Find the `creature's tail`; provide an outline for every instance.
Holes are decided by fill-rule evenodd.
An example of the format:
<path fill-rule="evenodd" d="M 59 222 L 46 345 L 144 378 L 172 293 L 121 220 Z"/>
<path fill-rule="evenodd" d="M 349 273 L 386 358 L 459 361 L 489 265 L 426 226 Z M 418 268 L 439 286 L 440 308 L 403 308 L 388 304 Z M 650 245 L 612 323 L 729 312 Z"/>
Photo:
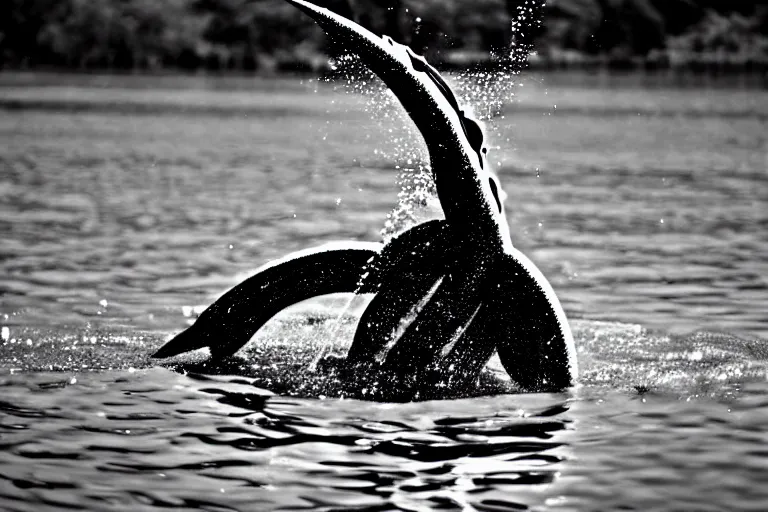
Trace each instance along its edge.
<path fill-rule="evenodd" d="M 160 348 L 152 357 L 163 358 L 208 346 L 213 357 L 223 357 L 231 355 L 248 342 L 255 332 L 279 311 L 295 303 L 323 294 L 362 291 L 372 291 L 360 286 L 362 277 L 368 266 L 381 249 L 382 244 L 362 242 L 347 242 L 341 244 L 329 244 L 306 251 L 300 251 L 270 263 L 263 267 L 253 276 L 233 288 L 207 308 L 193 325 Z"/>
<path fill-rule="evenodd" d="M 431 157 L 442 154 L 447 161 L 463 162 L 484 167 L 483 132 L 478 122 L 465 115 L 452 91 L 437 71 L 422 57 L 415 54 L 406 46 L 400 44 L 385 36 L 379 37 L 355 23 L 324 8 L 319 7 L 303 0 L 285 0 L 311 16 L 333 38 L 344 44 L 346 48 L 360 56 L 366 66 L 379 76 L 398 98 L 425 138 Z"/>
<path fill-rule="evenodd" d="M 379 37 L 359 25 L 328 10 L 302 0 L 286 0 L 313 18 L 333 38 L 341 42 L 351 51 L 357 54 L 366 66 L 379 76 L 399 100 L 421 133 L 427 145 L 438 195 L 447 220 L 452 223 L 457 234 L 462 231 L 465 237 L 478 230 L 488 234 L 488 240 L 496 239 L 493 245 L 500 249 L 512 246 L 500 198 L 503 194 L 495 176 L 488 170 L 485 161 L 484 135 L 479 123 L 466 115 L 450 88 L 437 71 L 422 57 L 415 54 L 406 46 L 398 44 L 388 37 Z"/>

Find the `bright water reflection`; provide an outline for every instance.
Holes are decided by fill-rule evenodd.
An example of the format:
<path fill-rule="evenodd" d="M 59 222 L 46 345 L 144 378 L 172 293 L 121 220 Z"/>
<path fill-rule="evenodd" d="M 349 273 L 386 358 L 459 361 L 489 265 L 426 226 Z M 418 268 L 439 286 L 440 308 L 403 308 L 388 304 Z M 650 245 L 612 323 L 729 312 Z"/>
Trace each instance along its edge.
<path fill-rule="evenodd" d="M 56 372 L 3 377 L 3 399 L 0 404 L 3 459 L 0 465 L 0 495 L 5 510 L 107 510 L 175 508 L 213 510 L 605 510 L 648 508 L 656 510 L 758 510 L 767 501 L 764 424 L 768 416 L 768 388 L 765 383 L 747 385 L 737 403 L 683 402 L 660 395 L 629 396 L 614 391 L 581 389 L 562 395 L 514 395 L 398 405 L 346 400 L 323 400 L 276 397 L 240 379 L 178 374 L 157 368 L 135 372 L 86 373 L 73 380 Z"/>

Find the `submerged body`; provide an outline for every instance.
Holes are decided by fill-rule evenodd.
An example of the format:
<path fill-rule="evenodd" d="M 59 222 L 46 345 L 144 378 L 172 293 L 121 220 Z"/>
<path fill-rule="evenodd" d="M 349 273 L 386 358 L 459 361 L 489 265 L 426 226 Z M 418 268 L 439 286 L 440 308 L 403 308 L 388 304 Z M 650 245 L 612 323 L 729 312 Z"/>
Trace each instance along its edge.
<path fill-rule="evenodd" d="M 578 374 L 572 336 L 564 313 L 551 286 L 531 261 L 512 246 L 497 179 L 487 168 L 481 127 L 461 110 L 452 92 L 436 70 L 406 47 L 375 35 L 330 11 L 299 0 L 287 0 L 312 16 L 330 36 L 346 44 L 390 87 L 424 136 L 445 221 L 430 221 L 408 230 L 382 247 L 354 242 L 347 246 L 314 250 L 288 256 L 235 287 L 203 313 L 195 324 L 160 349 L 154 357 L 165 357 L 206 346 L 217 359 L 235 353 L 273 315 L 290 304 L 321 294 L 343 292 L 376 293 L 362 317 L 347 358 L 345 380 L 356 386 L 371 386 L 385 393 L 377 398 L 405 400 L 438 397 L 446 390 L 460 390 L 472 385 L 495 350 L 508 374 L 526 390 L 554 390 L 572 386 Z"/>

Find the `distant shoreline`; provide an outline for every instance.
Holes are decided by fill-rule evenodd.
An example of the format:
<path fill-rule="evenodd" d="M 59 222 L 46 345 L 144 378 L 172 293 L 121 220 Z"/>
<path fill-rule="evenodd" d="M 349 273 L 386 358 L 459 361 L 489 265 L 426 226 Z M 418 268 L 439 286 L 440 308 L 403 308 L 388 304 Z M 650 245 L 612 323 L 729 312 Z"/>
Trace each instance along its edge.
<path fill-rule="evenodd" d="M 670 51 L 659 51 L 645 57 L 633 56 L 590 55 L 572 51 L 559 51 L 544 55 L 532 53 L 524 65 L 508 60 L 499 60 L 484 52 L 453 51 L 445 53 L 432 61 L 440 71 L 503 70 L 538 71 L 542 72 L 581 71 L 660 73 L 671 73 L 714 76 L 731 75 L 751 75 L 768 78 L 768 56 L 758 59 L 716 52 L 684 54 Z M 333 75 L 333 69 L 329 59 L 322 55 L 306 55 L 302 56 L 289 56 L 278 59 L 267 58 L 258 59 L 249 66 L 241 66 L 231 62 L 211 62 L 192 67 L 179 66 L 135 67 L 131 68 L 102 66 L 69 67 L 48 66 L 0 65 L 0 74 L 24 72 L 138 74 L 160 75 L 167 74 L 181 74 L 269 76 L 291 74 L 312 74 Z"/>
<path fill-rule="evenodd" d="M 346 79 L 326 79 L 314 74 L 277 74 L 270 76 L 250 74 L 147 74 L 18 72 L 0 74 L 0 112 L 45 112 L 157 116 L 181 116 L 226 118 L 291 117 L 311 112 L 318 116 L 326 115 L 329 102 L 333 101 L 346 117 L 369 118 L 365 105 L 370 97 L 364 93 L 379 91 L 377 83 L 366 86 L 350 85 Z M 702 118 L 721 117 L 768 120 L 768 103 L 764 102 L 768 89 L 765 78 L 752 75 L 731 75 L 716 77 L 654 73 L 602 71 L 539 72 L 531 70 L 519 75 L 501 75 L 501 80 L 509 80 L 499 98 L 498 115 L 535 115 L 625 117 L 629 116 Z M 640 104 L 632 101 L 636 90 L 645 90 L 650 93 Z M 459 82 L 467 79 L 455 75 Z"/>
<path fill-rule="evenodd" d="M 329 67 L 312 68 L 284 68 L 272 70 L 245 71 L 236 69 L 212 71 L 202 69 L 193 71 L 170 68 L 142 69 L 76 69 L 66 68 L 0 69 L 0 99 L 9 99 L 2 97 L 2 89 L 10 87 L 38 87 L 59 86 L 152 89 L 196 89 L 219 88 L 242 90 L 282 90 L 305 87 L 317 80 L 333 83 L 338 79 L 345 82 L 350 78 L 348 70 L 333 72 Z M 644 66 L 606 66 L 593 61 L 576 63 L 535 59 L 519 71 L 514 71 L 514 81 L 524 83 L 531 80 L 562 85 L 566 84 L 584 87 L 707 88 L 768 89 L 768 72 L 758 72 L 753 68 L 727 68 L 719 72 L 716 68 L 705 68 L 677 66 L 662 67 Z M 443 72 L 449 75 L 477 72 L 506 73 L 513 74 L 509 68 L 499 64 L 473 67 L 443 66 Z"/>

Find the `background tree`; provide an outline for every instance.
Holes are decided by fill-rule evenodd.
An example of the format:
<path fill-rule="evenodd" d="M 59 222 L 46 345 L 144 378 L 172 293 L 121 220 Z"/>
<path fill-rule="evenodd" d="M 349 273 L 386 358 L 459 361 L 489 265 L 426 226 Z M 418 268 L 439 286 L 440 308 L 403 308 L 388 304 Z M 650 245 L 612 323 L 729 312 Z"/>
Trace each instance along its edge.
<path fill-rule="evenodd" d="M 714 52 L 750 62 L 768 62 L 768 5 L 750 0 L 548 0 L 545 6 L 541 0 L 317 0 L 320 4 L 353 19 L 376 33 L 387 34 L 438 63 L 459 52 L 484 60 L 492 52 L 499 56 L 514 50 L 526 51 L 533 45 L 544 56 L 568 52 L 629 62 L 630 58 L 664 50 L 691 59 Z M 54 67 L 74 68 L 151 69 L 162 67 L 254 70 L 264 65 L 299 65 L 324 61 L 328 51 L 334 51 L 324 34 L 308 17 L 281 0 L 5 0 L 0 3 L 0 66 L 17 68 Z"/>

